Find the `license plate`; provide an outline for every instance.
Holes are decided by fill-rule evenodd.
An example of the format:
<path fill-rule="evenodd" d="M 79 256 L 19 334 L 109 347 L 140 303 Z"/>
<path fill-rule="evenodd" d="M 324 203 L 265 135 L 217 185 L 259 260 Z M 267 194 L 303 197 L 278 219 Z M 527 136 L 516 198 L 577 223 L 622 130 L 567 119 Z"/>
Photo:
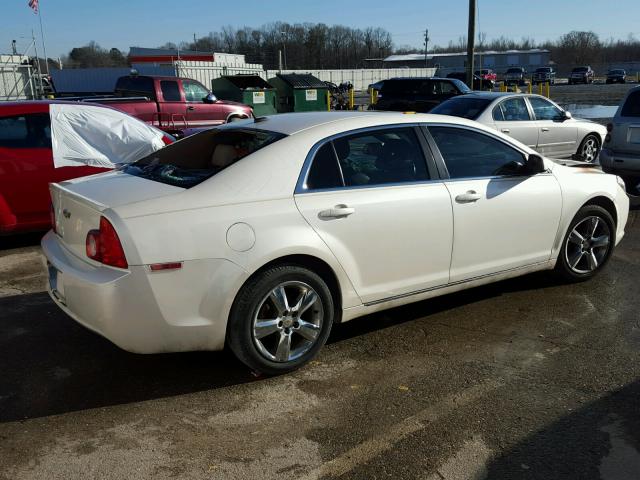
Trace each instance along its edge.
<path fill-rule="evenodd" d="M 65 303 L 64 290 L 64 284 L 62 276 L 63 274 L 52 265 L 48 264 L 49 283 L 52 293 L 60 302 Z"/>

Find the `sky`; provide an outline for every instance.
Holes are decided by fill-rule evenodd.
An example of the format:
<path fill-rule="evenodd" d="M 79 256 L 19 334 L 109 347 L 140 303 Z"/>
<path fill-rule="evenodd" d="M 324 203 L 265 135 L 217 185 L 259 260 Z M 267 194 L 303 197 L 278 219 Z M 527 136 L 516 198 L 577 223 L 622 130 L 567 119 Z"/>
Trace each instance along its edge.
<path fill-rule="evenodd" d="M 324 0 L 320 1 L 260 0 L 223 1 L 219 0 L 40 0 L 46 50 L 49 57 L 56 57 L 68 53 L 73 47 L 82 46 L 93 40 L 104 48 L 117 47 L 126 54 L 130 46 L 155 47 L 168 42 L 192 41 L 193 35 L 204 36 L 226 25 L 258 27 L 274 21 L 340 24 L 354 27 L 381 26 L 391 33 L 396 46 L 407 45 L 422 48 L 424 29 L 429 28 L 430 45 L 446 46 L 450 40 L 455 41 L 467 32 L 468 0 Z M 486 33 L 488 40 L 502 35 L 516 39 L 531 37 L 537 41 L 552 40 L 571 30 L 593 30 L 602 40 L 610 38 L 626 38 L 630 33 L 640 39 L 640 0 L 537 0 L 526 2 L 510 0 L 478 0 L 478 31 Z M 0 53 L 11 53 L 11 39 L 16 39 L 20 54 L 31 44 L 32 29 L 38 40 L 38 51 L 42 54 L 38 18 L 28 6 L 28 0 L 0 0 Z"/>

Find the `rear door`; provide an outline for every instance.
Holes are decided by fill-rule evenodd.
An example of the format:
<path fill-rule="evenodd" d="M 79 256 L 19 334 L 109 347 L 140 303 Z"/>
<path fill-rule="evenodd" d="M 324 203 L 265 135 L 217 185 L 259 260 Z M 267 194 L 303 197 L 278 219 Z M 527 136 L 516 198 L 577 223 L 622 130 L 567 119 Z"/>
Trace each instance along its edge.
<path fill-rule="evenodd" d="M 492 110 L 492 115 L 495 129 L 503 133 L 512 137 L 531 148 L 536 149 L 538 144 L 538 127 L 533 119 L 528 106 L 523 96 L 518 96 L 507 98 L 498 103 Z"/>
<path fill-rule="evenodd" d="M 160 94 L 158 99 L 160 128 L 169 130 L 186 128 L 189 126 L 187 119 L 185 108 L 185 103 L 178 79 L 159 80 Z"/>
<path fill-rule="evenodd" d="M 545 156 L 560 158 L 571 157 L 578 149 L 577 139 L 578 129 L 574 122 L 568 119 L 564 115 L 564 111 L 556 105 L 545 98 L 537 96 L 530 96 L 526 98 L 530 104 L 535 117 L 537 127 L 539 131 L 538 136 L 538 144 L 536 149 Z"/>
<path fill-rule="evenodd" d="M 348 274 L 354 287 L 364 303 L 373 303 L 443 285 L 448 282 L 453 230 L 453 221 L 450 196 L 443 182 L 438 179 L 432 160 L 426 163 L 423 148 L 426 144 L 417 127 L 395 127 L 367 129 L 324 141 L 312 149 L 295 194 L 295 200 L 299 210 L 311 226 L 324 241 Z"/>

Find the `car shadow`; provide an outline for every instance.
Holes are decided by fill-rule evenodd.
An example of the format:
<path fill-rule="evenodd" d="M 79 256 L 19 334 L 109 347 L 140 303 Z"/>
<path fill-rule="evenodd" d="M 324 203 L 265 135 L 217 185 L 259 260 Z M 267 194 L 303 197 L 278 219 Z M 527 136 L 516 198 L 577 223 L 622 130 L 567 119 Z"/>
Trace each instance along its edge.
<path fill-rule="evenodd" d="M 636 380 L 620 389 L 604 396 L 598 400 L 587 404 L 530 435 L 488 462 L 486 478 L 519 480 L 540 479 L 581 479 L 585 480 L 614 479 L 640 479 L 640 410 L 637 405 L 640 394 L 640 381 Z"/>
<path fill-rule="evenodd" d="M 31 233 L 26 233 L 6 235 L 0 235 L 0 251 L 35 246 L 39 245 L 42 238 L 46 232 L 29 232 Z"/>
<path fill-rule="evenodd" d="M 265 377 L 257 376 L 235 358 L 231 352 L 200 352 L 141 355 L 125 352 L 107 340 L 77 324 L 54 304 L 45 292 L 0 298 L 0 363 L 2 370 L 0 377 L 0 423 L 24 419 L 205 391 L 258 380 Z M 489 285 L 389 310 L 334 326 L 328 343 L 334 343 L 371 332 L 432 315 L 436 313 L 517 290 L 547 288 L 552 285 L 548 275 L 533 274 L 519 279 Z"/>

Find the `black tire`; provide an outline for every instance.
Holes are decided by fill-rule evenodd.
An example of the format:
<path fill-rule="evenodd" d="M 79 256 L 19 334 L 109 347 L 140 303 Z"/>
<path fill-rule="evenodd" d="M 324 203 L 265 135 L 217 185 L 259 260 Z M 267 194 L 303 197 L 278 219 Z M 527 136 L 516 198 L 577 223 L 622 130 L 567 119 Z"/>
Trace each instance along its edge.
<path fill-rule="evenodd" d="M 278 375 L 296 370 L 314 358 L 328 338 L 334 319 L 334 303 L 330 289 L 321 277 L 312 271 L 297 265 L 280 265 L 261 272 L 247 282 L 239 292 L 234 302 L 227 327 L 227 343 L 238 359 L 255 371 L 270 375 Z M 313 341 L 300 334 L 301 325 L 296 326 L 294 308 L 287 301 L 288 315 L 277 313 L 277 306 L 271 299 L 270 294 L 281 286 L 288 289 L 309 287 L 317 296 L 317 300 L 297 318 L 302 322 L 319 324 Z M 274 314 L 278 321 L 277 330 L 258 338 L 254 328 L 254 321 L 264 312 L 263 308 L 268 310 L 263 314 L 269 318 Z M 290 348 L 287 352 L 287 357 L 290 352 L 293 358 L 287 360 L 277 359 L 280 344 L 288 334 Z M 289 298 L 295 291 L 288 290 L 284 295 Z M 295 344 L 301 353 L 297 356 L 293 357 L 296 352 Z M 302 315 L 314 315 L 314 320 L 307 316 Z"/>
<path fill-rule="evenodd" d="M 563 239 L 555 270 L 563 279 L 569 282 L 579 282 L 587 280 L 594 276 L 608 263 L 615 244 L 616 225 L 611 215 L 606 209 L 597 205 L 586 205 L 580 209 L 571 222 Z M 582 236 L 588 242 L 583 245 L 577 243 L 572 233 L 577 226 L 582 233 L 583 224 L 587 230 L 591 228 L 590 219 L 595 217 L 600 219 L 595 234 L 590 237 L 601 238 L 605 233 L 608 237 L 608 242 L 606 246 L 591 247 L 589 252 L 583 253 L 585 246 L 594 245 L 588 235 Z M 596 259 L 596 267 L 592 269 L 592 264 L 589 257 L 592 252 Z M 570 264 L 580 255 L 582 255 L 574 265 Z"/>
<path fill-rule="evenodd" d="M 584 137 L 577 150 L 575 156 L 577 159 L 585 162 L 594 163 L 598 157 L 601 147 L 600 143 L 600 139 L 594 134 L 589 134 Z M 595 147 L 595 152 L 592 151 Z"/>

